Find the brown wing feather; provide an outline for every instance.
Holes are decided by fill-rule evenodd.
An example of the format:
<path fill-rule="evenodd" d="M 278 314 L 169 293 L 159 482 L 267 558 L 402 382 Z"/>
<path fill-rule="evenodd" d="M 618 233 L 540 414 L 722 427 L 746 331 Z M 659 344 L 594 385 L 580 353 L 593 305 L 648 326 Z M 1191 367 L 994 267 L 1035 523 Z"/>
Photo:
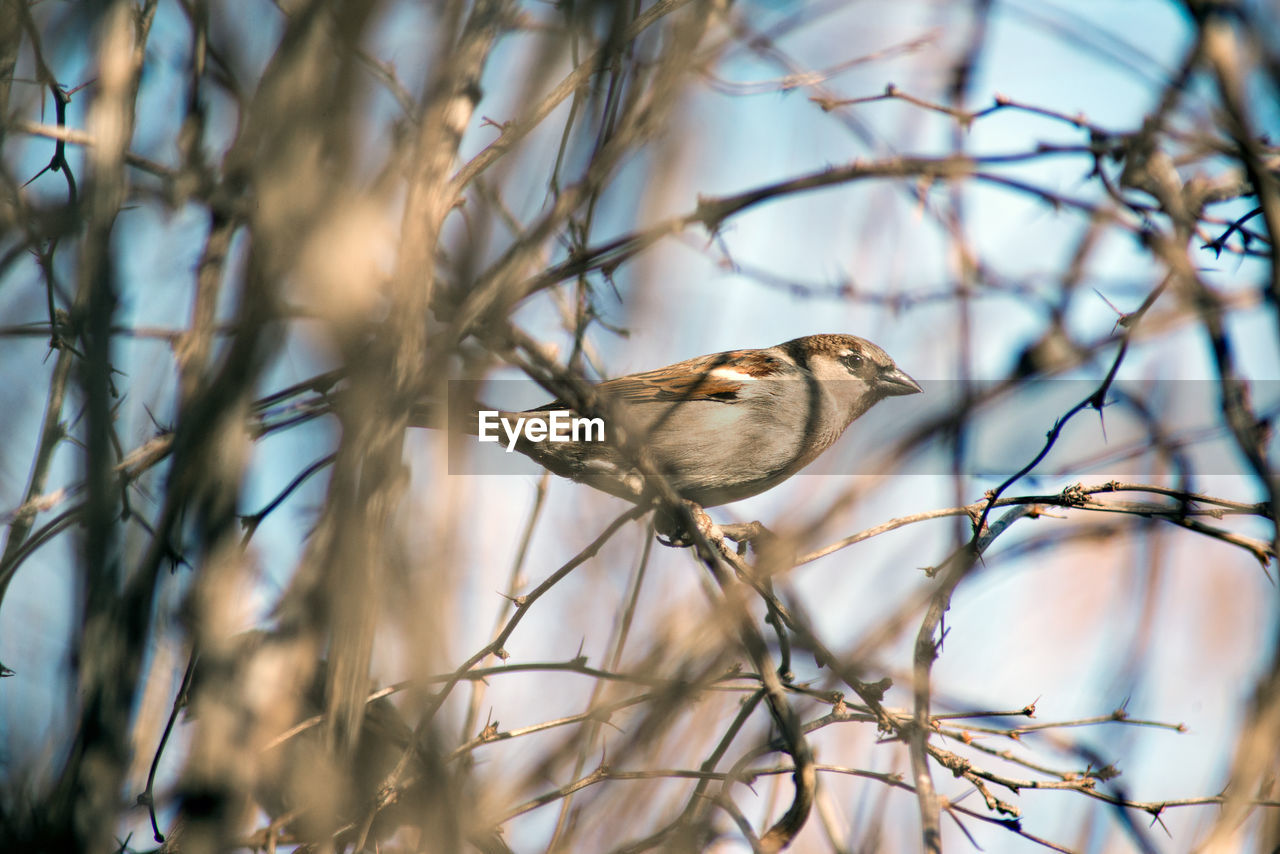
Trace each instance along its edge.
<path fill-rule="evenodd" d="M 782 363 L 776 358 L 757 350 L 742 350 L 703 356 L 654 370 L 613 379 L 601 383 L 598 388 L 613 399 L 630 402 L 700 400 L 732 402 L 748 381 L 712 373 L 716 368 L 732 366 L 733 370 L 764 376 L 779 369 Z M 563 407 L 561 400 L 541 408 Z"/>
<path fill-rule="evenodd" d="M 777 359 L 761 352 L 747 350 L 716 354 L 695 358 L 660 369 L 610 380 L 601 385 L 601 389 L 617 399 L 632 401 L 656 400 L 660 401 L 701 400 L 732 401 L 748 381 L 713 373 L 717 368 L 731 366 L 734 370 L 766 375 L 777 368 Z"/>

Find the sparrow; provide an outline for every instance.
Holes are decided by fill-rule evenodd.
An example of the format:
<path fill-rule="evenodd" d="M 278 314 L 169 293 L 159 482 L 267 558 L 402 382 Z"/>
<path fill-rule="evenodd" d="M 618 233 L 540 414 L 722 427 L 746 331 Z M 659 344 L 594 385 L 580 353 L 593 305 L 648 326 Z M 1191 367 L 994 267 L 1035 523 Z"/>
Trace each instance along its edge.
<path fill-rule="evenodd" d="M 650 465 L 680 497 L 708 508 L 763 493 L 802 469 L 836 441 L 853 421 L 882 399 L 922 392 L 920 385 L 898 367 L 884 350 L 863 338 L 842 334 L 820 334 L 797 338 L 768 348 L 735 350 L 698 357 L 653 370 L 607 380 L 594 387 L 605 430 L 568 430 L 566 403 L 560 399 L 524 412 L 491 411 L 477 413 L 467 428 L 486 441 L 501 441 L 558 474 L 638 503 L 654 497 L 637 466 L 635 449 L 642 448 Z"/>

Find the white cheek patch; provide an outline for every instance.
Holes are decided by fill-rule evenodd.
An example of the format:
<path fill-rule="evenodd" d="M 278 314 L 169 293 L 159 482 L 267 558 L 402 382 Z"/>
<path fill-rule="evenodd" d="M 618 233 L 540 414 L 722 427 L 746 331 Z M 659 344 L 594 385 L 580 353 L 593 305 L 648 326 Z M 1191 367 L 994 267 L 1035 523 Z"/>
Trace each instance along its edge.
<path fill-rule="evenodd" d="M 751 375 L 731 368 L 722 366 L 713 369 L 709 372 L 709 376 L 732 381 L 754 381 L 758 378 Z"/>

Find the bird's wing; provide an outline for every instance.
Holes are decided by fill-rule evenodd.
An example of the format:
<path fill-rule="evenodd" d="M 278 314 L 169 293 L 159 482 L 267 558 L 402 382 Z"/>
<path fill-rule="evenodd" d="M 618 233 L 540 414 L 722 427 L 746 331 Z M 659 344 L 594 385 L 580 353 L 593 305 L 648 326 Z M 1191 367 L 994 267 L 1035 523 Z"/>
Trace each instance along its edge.
<path fill-rule="evenodd" d="M 651 371 L 622 377 L 602 383 L 599 389 L 613 399 L 629 402 L 706 400 L 724 402 L 736 402 L 740 392 L 750 382 L 779 369 L 782 363 L 776 358 L 760 351 L 744 350 L 703 356 Z"/>

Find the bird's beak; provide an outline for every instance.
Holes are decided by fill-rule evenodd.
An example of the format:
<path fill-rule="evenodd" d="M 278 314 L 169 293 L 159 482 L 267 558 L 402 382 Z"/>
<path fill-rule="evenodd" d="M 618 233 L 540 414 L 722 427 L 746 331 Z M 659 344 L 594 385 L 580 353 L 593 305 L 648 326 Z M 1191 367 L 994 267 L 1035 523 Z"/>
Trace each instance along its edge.
<path fill-rule="evenodd" d="M 888 396 L 898 396 L 919 393 L 923 391 L 920 385 L 906 373 L 895 366 L 880 370 L 876 378 L 876 387 L 884 394 Z"/>

